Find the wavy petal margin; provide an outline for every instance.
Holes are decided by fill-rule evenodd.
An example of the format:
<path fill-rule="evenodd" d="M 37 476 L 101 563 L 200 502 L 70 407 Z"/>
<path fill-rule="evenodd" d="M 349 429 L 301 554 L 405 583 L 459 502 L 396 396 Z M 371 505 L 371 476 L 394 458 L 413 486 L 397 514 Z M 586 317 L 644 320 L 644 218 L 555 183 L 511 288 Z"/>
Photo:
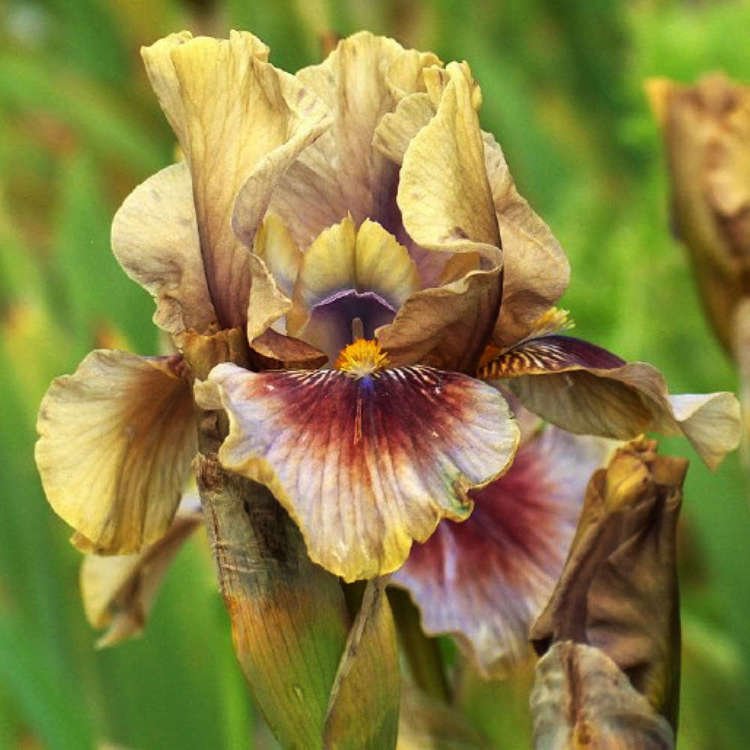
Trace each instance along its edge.
<path fill-rule="evenodd" d="M 190 38 L 189 34 L 172 35 L 141 51 L 149 77 L 164 110 L 177 135 L 191 171 L 201 247 L 209 289 L 222 328 L 244 325 L 250 280 L 245 257 L 268 205 L 274 184 L 304 148 L 314 141 L 329 124 L 324 106 L 292 76 L 266 63 L 267 47 L 247 32 L 231 32 L 228 41 L 204 37 Z"/>
<path fill-rule="evenodd" d="M 195 411 L 189 383 L 181 375 L 182 360 L 178 357 L 145 358 L 121 351 L 95 350 L 86 357 L 73 375 L 59 377 L 52 383 L 41 403 L 37 424 L 39 436 L 35 454 L 45 493 L 54 510 L 77 531 L 77 545 L 89 552 L 124 554 L 134 552 L 162 537 L 172 522 L 196 448 Z"/>
<path fill-rule="evenodd" d="M 517 191 L 502 150 L 491 134 L 483 133 L 486 167 L 499 227 L 503 253 L 503 301 L 493 335 L 494 342 L 501 347 L 516 343 L 530 333 L 537 318 L 555 304 L 567 287 L 570 275 L 570 266 L 566 255 L 548 227 Z"/>
<path fill-rule="evenodd" d="M 81 566 L 80 575 L 80 586 L 86 617 L 94 628 L 107 628 L 106 632 L 97 640 L 97 648 L 109 647 L 138 634 L 144 629 L 150 611 L 162 581 L 171 563 L 184 544 L 203 522 L 198 499 L 195 497 L 183 502 L 171 526 L 163 537 L 139 552 L 127 555 L 86 555 Z"/>
<path fill-rule="evenodd" d="M 299 525 L 312 560 L 348 581 L 382 575 L 402 565 L 414 540 L 424 541 L 434 530 L 441 518 L 466 519 L 473 505 L 465 491 L 487 483 L 506 470 L 516 450 L 519 434 L 506 402 L 496 390 L 466 376 L 422 367 L 386 369 L 358 380 L 338 370 L 251 373 L 227 362 L 214 368 L 206 382 L 196 386 L 196 395 L 206 408 L 217 408 L 219 400 L 229 415 L 230 431 L 218 455 L 224 467 L 267 485 Z"/>
<path fill-rule="evenodd" d="M 178 335 L 188 329 L 204 333 L 216 319 L 204 272 L 189 169 L 185 163 L 179 163 L 161 170 L 133 190 L 116 213 L 112 225 L 111 239 L 114 255 L 129 277 L 146 289 L 156 300 L 155 324 L 172 335 Z"/>
<path fill-rule="evenodd" d="M 422 68 L 439 62 L 434 55 L 404 49 L 392 39 L 361 31 L 342 41 L 323 63 L 300 70 L 296 77 L 329 107 L 333 120 L 330 130 L 303 152 L 280 182 L 272 197 L 272 209 L 284 218 L 300 248 L 307 248 L 324 229 L 340 221 L 350 213 L 357 225 L 369 218 L 394 233 L 400 220 L 395 202 L 398 168 L 372 145 L 374 133 L 381 119 L 394 109 L 399 98 L 420 85 Z"/>
<path fill-rule="evenodd" d="M 421 611 L 423 628 L 431 635 L 454 634 L 485 677 L 503 677 L 511 667 L 529 655 L 528 630 L 547 601 L 562 570 L 583 501 L 586 485 L 593 471 L 604 463 L 610 446 L 602 439 L 578 437 L 551 427 L 523 442 L 508 472 L 484 488 L 468 493 L 475 502 L 473 514 L 463 523 L 442 522 L 433 536 L 423 544 L 414 546 L 405 565 L 392 576 L 391 582 L 408 590 Z"/>
<path fill-rule="evenodd" d="M 443 368 L 472 372 L 482 347 L 492 331 L 500 307 L 502 257 L 499 232 L 484 160 L 484 148 L 475 106 L 478 93 L 467 66 L 451 62 L 445 71 L 431 69 L 445 83 L 436 114 L 412 139 L 404 155 L 398 191 L 398 202 L 406 229 L 412 240 L 429 252 L 463 253 L 481 258 L 481 267 L 441 287 L 425 289 L 411 296 L 392 323 L 378 331 L 378 338 L 394 363 L 405 364 L 421 361 Z"/>
<path fill-rule="evenodd" d="M 507 351 L 480 371 L 482 379 L 503 381 L 528 409 L 568 431 L 579 434 L 593 434 L 620 439 L 631 439 L 647 431 L 685 435 L 708 467 L 716 468 L 726 454 L 738 446 L 741 435 L 740 407 L 737 398 L 729 392 L 670 396 L 665 380 L 658 370 L 646 363 L 627 363 L 604 349 L 584 341 L 566 336 L 552 335 L 529 340 Z"/>

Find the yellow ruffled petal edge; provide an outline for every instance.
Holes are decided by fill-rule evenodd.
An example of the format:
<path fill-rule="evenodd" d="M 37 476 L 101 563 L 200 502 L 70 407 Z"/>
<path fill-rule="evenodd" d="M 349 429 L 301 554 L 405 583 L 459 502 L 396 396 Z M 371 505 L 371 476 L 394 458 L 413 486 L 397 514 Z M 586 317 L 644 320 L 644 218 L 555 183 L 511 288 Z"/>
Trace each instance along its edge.
<path fill-rule="evenodd" d="M 267 485 L 300 527 L 312 560 L 348 581 L 382 575 L 399 567 L 407 557 L 412 540 L 425 541 L 441 518 L 465 519 L 473 507 L 465 491 L 485 484 L 506 470 L 516 450 L 520 433 L 504 399 L 496 390 L 466 376 L 422 367 L 384 369 L 362 377 L 338 370 L 251 373 L 229 363 L 215 367 L 208 380 L 195 388 L 200 403 L 207 409 L 221 404 L 229 415 L 230 431 L 218 455 L 224 467 Z"/>
<path fill-rule="evenodd" d="M 54 510 L 78 532 L 77 537 L 87 550 L 113 555 L 134 552 L 162 537 L 171 524 L 196 448 L 194 405 L 189 384 L 181 375 L 182 360 L 178 357 L 144 358 L 122 351 L 96 350 L 86 357 L 73 375 L 59 377 L 52 383 L 41 403 L 37 425 L 39 435 L 35 455 L 45 493 Z"/>

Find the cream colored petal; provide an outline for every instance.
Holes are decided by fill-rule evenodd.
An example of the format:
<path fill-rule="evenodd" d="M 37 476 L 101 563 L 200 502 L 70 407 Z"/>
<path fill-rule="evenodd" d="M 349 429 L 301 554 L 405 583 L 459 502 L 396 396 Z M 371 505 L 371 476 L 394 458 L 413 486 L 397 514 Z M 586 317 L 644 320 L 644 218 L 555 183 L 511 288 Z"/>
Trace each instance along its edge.
<path fill-rule="evenodd" d="M 307 248 L 325 228 L 339 222 L 350 213 L 358 225 L 369 217 L 395 233 L 399 218 L 394 199 L 399 168 L 372 146 L 374 133 L 383 116 L 394 109 L 398 100 L 413 87 L 421 87 L 421 69 L 437 62 L 435 56 L 404 49 L 394 40 L 362 32 L 341 41 L 336 49 L 322 64 L 304 68 L 296 76 L 327 104 L 333 116 L 333 127 L 302 154 L 281 181 L 273 196 L 271 208 L 285 219 L 299 247 Z"/>
<path fill-rule="evenodd" d="M 226 362 L 213 369 L 207 382 L 196 388 L 196 397 L 205 407 L 215 407 L 218 394 L 229 417 L 230 431 L 218 454 L 224 467 L 267 485 L 299 525 L 312 560 L 348 581 L 386 574 L 403 564 L 413 540 L 423 541 L 432 533 L 441 517 L 465 518 L 471 510 L 465 490 L 485 484 L 506 469 L 517 447 L 518 430 L 498 392 L 466 376 L 422 367 L 387 369 L 358 379 L 338 370 L 252 373 Z"/>
<path fill-rule="evenodd" d="M 243 32 L 232 32 L 228 41 L 208 38 L 165 40 L 143 51 L 148 73 L 179 139 L 191 170 L 201 246 L 211 296 L 222 328 L 244 325 L 250 279 L 247 274 L 246 257 L 269 200 L 275 182 L 288 166 L 327 126 L 324 108 L 296 79 L 265 62 L 266 48 L 253 35 Z M 240 238 L 234 237 L 232 223 Z"/>
<path fill-rule="evenodd" d="M 216 318 L 208 290 L 201 253 L 189 170 L 186 164 L 180 163 L 163 169 L 140 185 L 128 196 L 114 217 L 111 238 L 114 255 L 127 274 L 153 295 L 158 305 L 153 320 L 161 328 L 174 336 L 190 328 L 203 333 Z"/>
<path fill-rule="evenodd" d="M 378 337 L 394 363 L 426 362 L 442 368 L 471 371 L 496 319 L 500 302 L 500 271 L 502 260 L 497 222 L 484 163 L 484 149 L 476 111 L 477 90 L 466 66 L 450 63 L 446 71 L 431 69 L 430 73 L 440 74 L 441 93 L 436 115 L 414 136 L 404 156 L 398 193 L 398 200 L 406 230 L 417 244 L 430 251 L 469 253 L 481 257 L 480 268 L 439 288 L 426 289 L 413 295 L 404 305 L 392 324 L 378 331 Z"/>
<path fill-rule="evenodd" d="M 279 217 L 274 214 L 270 213 L 265 216 L 263 223 L 257 233 L 254 244 L 254 252 L 263 260 L 270 271 L 278 287 L 287 297 L 291 298 L 302 259 L 302 254 L 293 239 L 289 231 Z"/>
<path fill-rule="evenodd" d="M 167 36 L 148 47 L 141 47 L 141 53 L 151 85 L 168 120 L 181 145 L 186 142 L 186 122 L 185 110 L 171 56 L 172 50 L 179 46 L 188 42 L 194 37 L 187 30 Z"/>
<path fill-rule="evenodd" d="M 412 295 L 400 309 L 393 323 L 378 329 L 377 336 L 391 362 L 399 365 L 420 362 L 444 369 L 473 373 L 497 314 L 500 294 L 500 268 L 487 271 L 475 271 L 456 281 L 438 288 L 425 289 Z"/>
<path fill-rule="evenodd" d="M 181 375 L 181 360 L 177 357 L 145 358 L 119 351 L 97 350 L 87 356 L 73 375 L 60 377 L 53 382 L 41 403 L 37 427 L 40 436 L 36 446 L 36 461 L 47 497 L 56 512 L 88 541 L 87 550 L 110 554 L 131 553 L 160 538 L 172 521 L 196 446 L 194 407 L 189 384 Z"/>
<path fill-rule="evenodd" d="M 451 62 L 446 69 L 447 82 L 435 115 L 414 137 L 404 156 L 398 190 L 398 204 L 402 213 L 404 225 L 411 238 L 419 245 L 432 250 L 462 252 L 478 252 L 495 265 L 499 264 L 500 239 L 493 201 L 485 165 L 484 148 L 477 114 L 474 107 L 475 86 L 467 66 Z"/>
<path fill-rule="evenodd" d="M 252 282 L 249 292 L 246 329 L 248 341 L 252 343 L 255 339 L 265 333 L 273 323 L 286 314 L 292 306 L 292 302 L 279 288 L 275 279 L 265 263 L 258 255 L 251 253 L 248 257 L 251 278 Z"/>
<path fill-rule="evenodd" d="M 107 647 L 140 633 L 143 629 L 162 581 L 172 561 L 190 535 L 202 525 L 202 515 L 195 509 L 187 509 L 178 513 L 169 529 L 163 537 L 139 552 L 127 555 L 100 556 L 92 554 L 85 557 L 80 570 L 80 585 L 86 617 L 93 627 L 108 629 L 97 642 L 97 647 Z"/>
<path fill-rule="evenodd" d="M 567 257 L 548 227 L 517 191 L 500 146 L 490 134 L 484 133 L 485 163 L 500 231 L 503 253 L 503 300 L 493 337 L 496 344 L 503 346 L 514 344 L 530 332 L 536 319 L 557 302 L 569 283 L 570 269 Z"/>
<path fill-rule="evenodd" d="M 421 129 L 432 119 L 436 112 L 436 108 L 429 95 L 424 92 L 419 92 L 406 97 L 399 102 L 394 112 L 384 115 L 374 133 L 373 146 L 392 161 L 400 165 L 410 143 Z"/>
<path fill-rule="evenodd" d="M 667 396 L 671 412 L 668 422 L 674 421 L 709 467 L 715 468 L 723 459 L 726 454 L 737 448 L 741 435 L 740 412 L 739 403 L 734 394 L 726 392 L 704 394 L 684 394 Z"/>

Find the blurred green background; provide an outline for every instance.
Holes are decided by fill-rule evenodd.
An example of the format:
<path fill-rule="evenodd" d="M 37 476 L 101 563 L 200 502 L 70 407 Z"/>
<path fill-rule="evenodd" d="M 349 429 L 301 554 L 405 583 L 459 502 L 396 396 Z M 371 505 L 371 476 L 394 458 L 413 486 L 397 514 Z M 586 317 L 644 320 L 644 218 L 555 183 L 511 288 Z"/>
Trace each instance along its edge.
<path fill-rule="evenodd" d="M 222 36 L 232 27 L 252 30 L 272 47 L 272 61 L 290 71 L 319 59 L 323 35 L 368 28 L 449 59 L 468 59 L 484 93 L 483 126 L 498 136 L 522 192 L 552 227 L 573 261 L 572 285 L 564 300 L 577 322 L 577 333 L 630 359 L 647 359 L 665 371 L 673 391 L 735 390 L 734 373 L 707 329 L 682 251 L 669 235 L 664 164 L 657 132 L 641 90 L 644 78 L 660 74 L 689 82 L 705 71 L 722 69 L 735 78 L 750 82 L 750 4 L 733 2 L 606 2 L 535 0 L 466 3 L 453 0 L 336 3 L 329 0 L 183 0 L 56 0 L 17 2 L 0 2 L 0 405 L 2 504 L 0 515 L 0 748 L 261 748 L 274 746 L 253 714 L 229 645 L 228 626 L 202 536 L 190 542 L 169 574 L 144 637 L 110 650 L 94 651 L 95 634 L 84 620 L 77 589 L 79 556 L 67 542 L 69 531 L 45 503 L 33 462 L 34 421 L 39 400 L 52 377 L 70 371 L 93 346 L 126 346 L 144 354 L 158 349 L 150 299 L 119 270 L 109 251 L 109 226 L 114 210 L 136 184 L 171 160 L 174 142 L 147 84 L 138 53 L 139 46 L 181 28 Z M 750 515 L 737 455 L 712 475 L 693 459 L 687 487 L 682 532 L 684 659 L 680 744 L 684 750 L 746 748 L 750 731 L 750 577 L 747 570 Z M 473 719 L 499 747 L 526 748 L 529 730 L 524 688 L 500 684 L 466 690 L 465 701 Z M 684 441 L 669 440 L 662 450 L 695 456 Z"/>

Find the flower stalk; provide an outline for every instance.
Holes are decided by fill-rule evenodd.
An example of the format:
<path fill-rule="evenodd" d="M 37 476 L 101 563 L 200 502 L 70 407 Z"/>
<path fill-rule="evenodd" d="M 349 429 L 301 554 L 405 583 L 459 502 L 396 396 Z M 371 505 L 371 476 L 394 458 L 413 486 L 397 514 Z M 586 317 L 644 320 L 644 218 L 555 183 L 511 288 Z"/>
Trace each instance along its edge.
<path fill-rule="evenodd" d="M 230 616 L 235 652 L 259 707 L 271 728 L 284 747 L 320 748 L 330 693 L 349 629 L 349 620 L 342 592 L 337 579 L 309 562 L 299 530 L 266 488 L 224 470 L 213 455 L 201 453 L 194 464 L 221 592 Z"/>

